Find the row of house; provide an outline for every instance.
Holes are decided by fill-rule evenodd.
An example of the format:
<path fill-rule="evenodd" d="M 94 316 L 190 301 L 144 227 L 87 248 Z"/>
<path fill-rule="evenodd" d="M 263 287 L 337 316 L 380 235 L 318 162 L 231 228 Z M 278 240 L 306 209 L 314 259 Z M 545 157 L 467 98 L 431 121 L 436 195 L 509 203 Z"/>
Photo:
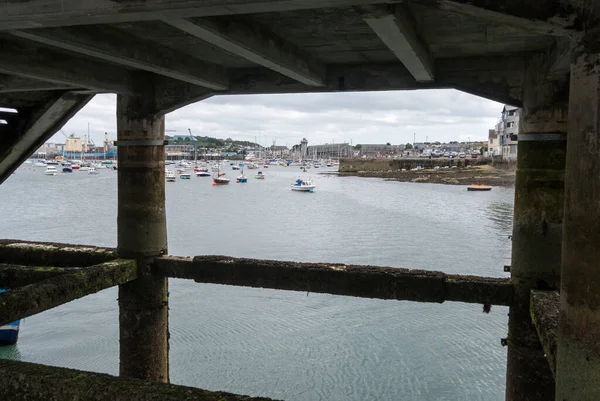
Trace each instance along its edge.
<path fill-rule="evenodd" d="M 519 129 L 519 122 L 521 111 L 521 109 L 513 106 L 505 105 L 503 109 L 499 120 L 494 129 L 489 131 L 488 140 L 488 153 L 494 157 L 499 157 L 506 160 L 516 160 L 517 156 L 517 149 Z"/>

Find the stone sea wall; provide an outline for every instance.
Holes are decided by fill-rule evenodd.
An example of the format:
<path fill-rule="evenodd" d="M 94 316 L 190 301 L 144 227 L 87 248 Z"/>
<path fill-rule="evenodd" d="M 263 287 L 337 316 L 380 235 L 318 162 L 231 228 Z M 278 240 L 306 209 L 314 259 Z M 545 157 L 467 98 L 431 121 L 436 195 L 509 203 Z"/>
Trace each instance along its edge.
<path fill-rule="evenodd" d="M 379 158 L 342 158 L 340 160 L 339 173 L 346 173 L 371 172 L 383 172 L 409 170 L 420 166 L 424 169 L 430 169 L 436 166 L 453 166 L 462 167 L 480 165 L 484 165 L 490 163 L 490 159 L 483 158 L 471 159 L 462 159 L 434 158 L 430 159 L 426 158 L 401 158 L 397 159 Z"/>

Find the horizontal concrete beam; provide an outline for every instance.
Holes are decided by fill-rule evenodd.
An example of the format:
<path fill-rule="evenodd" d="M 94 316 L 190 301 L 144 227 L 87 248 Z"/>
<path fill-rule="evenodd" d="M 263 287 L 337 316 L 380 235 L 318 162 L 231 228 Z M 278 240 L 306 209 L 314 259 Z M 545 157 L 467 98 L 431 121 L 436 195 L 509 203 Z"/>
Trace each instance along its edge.
<path fill-rule="evenodd" d="M 13 288 L 27 285 L 53 277 L 60 275 L 81 271 L 82 268 L 74 267 L 68 268 L 37 266 L 30 266 L 10 264 L 4 264 L 0 263 L 0 288 Z"/>
<path fill-rule="evenodd" d="M 17 123 L 8 125 L 7 130 L 0 135 L 0 184 L 30 156 L 64 125 L 68 120 L 92 99 L 94 95 L 65 93 L 58 92 L 39 99 L 36 106 L 22 109 L 16 104 L 17 100 L 12 95 L 8 95 L 9 102 L 0 101 L 4 107 L 17 107 L 19 111 Z M 30 92 L 23 95 L 36 94 L 45 92 Z"/>
<path fill-rule="evenodd" d="M 161 79 L 155 79 L 155 104 L 158 114 L 166 114 L 190 104 L 205 100 L 213 96 L 212 92 L 205 88 L 188 84 L 170 79 Z"/>
<path fill-rule="evenodd" d="M 432 57 L 427 47 L 421 39 L 420 39 L 409 11 L 407 8 L 400 4 L 394 7 L 378 6 L 373 6 L 355 7 L 364 20 L 381 40 L 404 65 L 413 76 L 417 82 L 430 82 L 434 81 L 434 66 Z"/>
<path fill-rule="evenodd" d="M 15 76 L 0 74 L 0 93 L 10 93 L 25 92 L 38 91 L 61 90 L 67 90 L 76 89 L 78 88 L 71 85 L 59 84 L 55 84 L 37 80 Z"/>
<path fill-rule="evenodd" d="M 182 19 L 164 19 L 163 21 L 172 26 L 230 53 L 277 72 L 283 75 L 310 86 L 324 86 L 325 68 L 322 64 L 292 44 L 272 33 L 263 27 L 238 20 L 221 20 L 205 18 L 196 20 Z"/>
<path fill-rule="evenodd" d="M 560 297 L 558 292 L 554 291 L 549 291 L 531 290 L 530 309 L 532 322 L 535 326 L 552 372 L 555 376 L 556 368 L 557 346 L 557 340 L 558 330 Z"/>
<path fill-rule="evenodd" d="M 165 18 L 183 18 L 275 12 L 324 8 L 346 7 L 357 5 L 382 3 L 382 0 L 230 0 L 224 4 L 222 0 L 194 0 L 190 1 L 162 0 L 149 0 L 124 3 L 111 0 L 81 1 L 47 0 L 30 0 L 24 3 L 10 0 L 0 0 L 0 30 L 5 30 L 95 24 L 105 24 L 126 22 L 159 20 Z M 386 3 L 398 2 L 401 0 L 385 0 Z"/>
<path fill-rule="evenodd" d="M 1 359 L 0 364 L 0 399 L 15 401 L 54 400 L 55 401 L 89 400 L 100 401 L 214 401 L 270 401 L 270 398 L 244 396 L 221 392 L 215 392 L 189 387 L 156 382 L 117 377 L 110 375 L 44 365 Z"/>
<path fill-rule="evenodd" d="M 165 46 L 138 38 L 113 28 L 105 26 L 95 26 L 91 28 L 75 27 L 18 31 L 11 31 L 12 35 L 47 45 L 96 58 L 135 69 L 147 71 L 215 90 L 222 90 L 228 88 L 228 79 L 226 70 L 219 66 L 202 61 L 191 56 Z"/>
<path fill-rule="evenodd" d="M 27 286 L 14 288 L 10 291 L 0 294 L 0 326 L 22 318 L 28 317 L 71 301 L 116 285 L 122 284 L 135 279 L 137 275 L 136 260 L 117 259 L 105 263 L 85 268 L 77 272 L 56 276 Z"/>
<path fill-rule="evenodd" d="M 369 298 L 404 300 L 423 302 L 436 302 L 453 301 L 486 304 L 509 305 L 512 299 L 513 289 L 509 279 L 451 275 L 435 271 L 413 270 L 385 267 L 343 265 L 345 264 L 301 263 L 280 261 L 234 258 L 223 256 L 198 256 L 193 258 L 167 257 L 156 258 L 152 271 L 155 276 L 192 279 L 198 282 L 307 292 L 324 293 Z"/>
<path fill-rule="evenodd" d="M 118 258 L 116 249 L 99 247 L 86 245 L 78 245 L 58 243 L 34 242 L 10 239 L 0 239 L 0 263 L 44 266 L 67 267 L 78 267 L 96 265 Z"/>
<path fill-rule="evenodd" d="M 61 85 L 74 86 L 82 88 L 119 93 L 131 93 L 131 78 L 128 71 L 113 65 L 105 63 L 100 63 L 87 59 L 70 56 L 64 53 L 54 51 L 27 41 L 17 40 L 0 39 L 0 73 L 38 80 Z"/>

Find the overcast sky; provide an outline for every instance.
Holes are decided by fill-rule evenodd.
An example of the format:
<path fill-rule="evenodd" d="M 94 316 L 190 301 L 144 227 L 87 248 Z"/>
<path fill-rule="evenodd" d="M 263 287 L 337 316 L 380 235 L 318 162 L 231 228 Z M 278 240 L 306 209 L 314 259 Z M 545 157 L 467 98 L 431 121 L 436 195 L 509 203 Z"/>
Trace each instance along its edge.
<path fill-rule="evenodd" d="M 435 141 L 462 141 L 487 140 L 488 130 L 494 127 L 504 105 L 454 90 L 421 90 L 415 91 L 310 94 L 276 95 L 215 96 L 207 100 L 190 105 L 167 115 L 166 127 L 168 135 L 187 134 L 188 128 L 196 135 L 254 141 L 255 136 L 264 145 L 271 145 L 275 140 L 278 145 L 293 145 L 306 136 L 310 144 L 349 142 L 356 143 L 386 143 L 399 144 L 413 142 L 413 134 L 416 134 L 416 142 Z M 68 134 L 85 135 L 89 126 L 92 139 L 98 144 L 103 142 L 104 132 L 108 132 L 110 140 L 116 140 L 115 95 L 98 95 L 62 129 Z M 65 137 L 58 133 L 52 140 L 63 142 Z"/>

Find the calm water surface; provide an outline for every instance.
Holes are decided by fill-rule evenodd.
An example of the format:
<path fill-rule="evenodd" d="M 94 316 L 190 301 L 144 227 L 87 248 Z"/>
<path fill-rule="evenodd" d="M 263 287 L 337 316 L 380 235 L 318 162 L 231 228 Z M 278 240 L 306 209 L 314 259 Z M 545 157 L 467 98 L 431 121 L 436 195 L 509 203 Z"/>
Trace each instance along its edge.
<path fill-rule="evenodd" d="M 494 307 L 490 314 L 483 314 L 481 306 L 461 303 L 425 304 L 201 284 L 190 281 L 170 279 L 171 377 L 173 383 L 288 400 L 504 400 L 506 349 L 499 345 L 507 330 L 507 307 Z M 310 170 L 318 189 L 312 194 L 290 192 L 289 187 L 299 172 L 298 167 L 272 167 L 265 170 L 267 180 L 255 180 L 251 169 L 248 183 L 213 188 L 209 177 L 166 183 L 169 254 L 186 256 L 212 254 L 300 261 L 320 261 L 427 269 L 486 276 L 504 276 L 502 266 L 509 263 L 513 189 L 496 188 L 488 193 L 468 193 L 465 187 L 391 182 L 375 179 L 323 177 Z M 22 167 L 0 187 L 0 238 L 12 238 L 116 246 L 116 172 L 103 169 L 97 177 L 81 172 L 47 177 L 41 168 Z M 0 357 L 109 373 L 118 374 L 118 329 L 117 290 L 112 288 L 24 320 L 18 346 L 0 348 Z"/>

